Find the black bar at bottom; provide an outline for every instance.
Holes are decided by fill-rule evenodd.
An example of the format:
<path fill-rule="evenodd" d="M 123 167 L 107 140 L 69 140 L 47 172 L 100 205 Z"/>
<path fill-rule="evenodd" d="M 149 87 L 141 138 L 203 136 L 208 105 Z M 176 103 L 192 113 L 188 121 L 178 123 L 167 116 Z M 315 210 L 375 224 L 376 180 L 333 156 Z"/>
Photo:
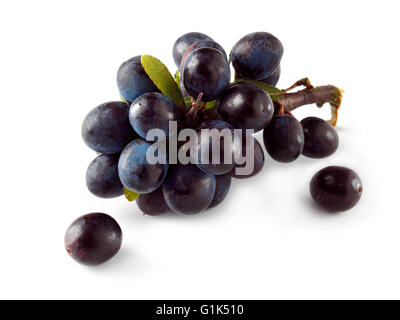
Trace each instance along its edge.
<path fill-rule="evenodd" d="M 322 301 L 300 301 L 296 300 L 290 301 L 277 300 L 273 301 L 259 300 L 169 300 L 98 301 L 79 301 L 1 301 L 2 312 L 6 313 L 7 305 L 15 318 L 26 312 L 31 319 L 35 314 L 41 317 L 47 316 L 56 317 L 60 315 L 69 319 L 76 318 L 95 319 L 99 316 L 103 318 L 136 320 L 161 319 L 227 319 L 231 320 L 242 319 L 258 320 L 263 319 L 298 319 L 302 318 L 309 319 L 337 319 L 353 317 L 359 319 L 364 315 L 369 318 L 384 319 L 385 314 L 398 314 L 398 301 L 349 301 L 330 301 L 326 300 Z M 16 304 L 22 304 L 28 302 L 29 307 L 21 307 Z M 60 307 L 56 309 L 50 304 L 59 303 Z"/>

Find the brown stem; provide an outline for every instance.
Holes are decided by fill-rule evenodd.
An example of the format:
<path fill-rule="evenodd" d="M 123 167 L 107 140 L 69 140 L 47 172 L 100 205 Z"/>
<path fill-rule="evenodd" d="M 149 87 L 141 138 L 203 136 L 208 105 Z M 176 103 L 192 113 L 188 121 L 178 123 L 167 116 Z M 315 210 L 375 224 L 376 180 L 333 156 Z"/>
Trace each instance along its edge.
<path fill-rule="evenodd" d="M 277 105 L 282 106 L 289 112 L 303 105 L 312 104 L 316 103 L 318 107 L 322 107 L 323 104 L 328 103 L 331 105 L 331 119 L 327 121 L 334 126 L 336 126 L 338 115 L 338 110 L 341 104 L 342 96 L 343 91 L 336 87 L 331 85 L 322 86 L 316 87 L 312 87 L 308 79 L 305 78 L 295 83 L 292 87 L 288 88 L 292 89 L 300 85 L 306 85 L 307 88 L 293 93 L 289 93 L 285 92 L 276 102 Z"/>
<path fill-rule="evenodd" d="M 203 95 L 201 91 L 195 101 L 192 97 L 191 99 L 191 103 L 189 109 L 186 113 L 186 123 L 191 127 L 196 127 L 201 121 L 201 110 L 203 107 L 203 103 L 201 102 Z"/>
<path fill-rule="evenodd" d="M 313 86 L 311 84 L 310 80 L 306 77 L 307 78 L 303 78 L 296 82 L 290 87 L 284 90 L 282 90 L 286 92 L 291 90 L 297 87 L 301 86 L 305 86 L 307 88 L 313 88 Z"/>

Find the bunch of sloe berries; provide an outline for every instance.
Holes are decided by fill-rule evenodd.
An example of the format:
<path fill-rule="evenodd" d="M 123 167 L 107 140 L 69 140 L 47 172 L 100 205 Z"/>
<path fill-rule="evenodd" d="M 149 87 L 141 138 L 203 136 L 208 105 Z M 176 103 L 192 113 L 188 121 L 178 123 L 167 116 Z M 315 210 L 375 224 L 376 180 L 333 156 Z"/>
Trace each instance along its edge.
<path fill-rule="evenodd" d="M 149 55 L 136 56 L 123 63 L 118 70 L 117 79 L 121 100 L 104 103 L 91 110 L 83 121 L 82 136 L 85 143 L 98 154 L 87 169 L 86 181 L 89 191 L 98 197 L 113 198 L 124 194 L 129 201 L 135 201 L 142 212 L 147 215 L 162 215 L 170 212 L 187 215 L 196 214 L 220 204 L 228 194 L 232 179 L 243 179 L 252 177 L 262 170 L 265 161 L 263 147 L 252 134 L 262 130 L 265 149 L 273 160 L 287 163 L 295 160 L 301 155 L 312 158 L 326 158 L 337 150 L 339 140 L 336 129 L 337 113 L 341 100 L 341 91 L 333 86 L 313 87 L 306 77 L 284 91 L 276 87 L 281 73 L 280 63 L 284 50 L 281 42 L 272 34 L 265 32 L 257 32 L 246 35 L 234 45 L 228 57 L 222 46 L 205 34 L 192 32 L 178 38 L 173 47 L 173 57 L 178 70 L 173 76 L 161 61 Z M 66 251 L 76 260 L 87 265 L 97 265 L 110 259 L 119 251 L 122 240 L 121 228 L 113 218 L 103 213 L 92 213 L 83 216 L 74 221 L 68 229 L 65 236 Z M 311 196 L 321 208 L 331 212 L 345 211 L 356 205 L 362 193 L 361 180 L 355 172 L 345 167 L 331 166 L 317 172 L 311 180 L 310 189 Z M 328 121 L 315 117 L 308 117 L 299 122 L 290 112 L 297 107 L 315 102 L 319 107 L 326 103 L 331 103 L 332 119 Z M 184 129 L 192 129 L 197 138 L 195 144 L 187 138 L 177 141 L 176 149 L 171 149 L 171 136 L 177 137 Z M 244 171 L 246 163 L 238 161 L 234 155 L 239 149 L 239 155 L 253 162 L 252 171 Z M 151 162 L 148 156 L 149 152 L 166 161 Z M 166 146 L 165 153 L 153 147 L 163 142 Z M 190 161 L 181 161 L 180 152 L 185 155 L 190 154 Z M 233 136 L 229 143 L 225 143 L 227 136 L 222 136 L 222 131 Z M 216 149 L 212 142 L 215 137 L 221 140 Z M 203 129 L 209 129 L 211 133 L 208 137 L 201 134 Z M 306 86 L 298 92 L 288 92 L 298 86 Z M 233 82 L 231 78 L 231 63 L 234 69 Z M 171 123 L 175 123 L 175 131 L 171 133 Z M 203 151 L 207 147 L 209 151 L 205 159 Z M 212 161 L 217 154 L 220 162 Z M 154 131 L 161 135 L 154 139 Z"/>

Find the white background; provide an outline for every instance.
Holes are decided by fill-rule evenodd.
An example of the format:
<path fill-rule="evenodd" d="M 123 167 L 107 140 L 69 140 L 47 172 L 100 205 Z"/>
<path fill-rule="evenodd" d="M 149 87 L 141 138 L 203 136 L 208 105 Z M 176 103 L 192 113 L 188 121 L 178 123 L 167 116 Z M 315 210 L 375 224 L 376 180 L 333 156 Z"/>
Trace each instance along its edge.
<path fill-rule="evenodd" d="M 189 299 L 198 298 L 255 299 L 400 298 L 400 254 L 399 165 L 400 67 L 398 1 L 213 1 L 2 1 L 0 5 L 1 189 L 0 212 L 0 298 L 78 298 Z M 235 180 L 226 201 L 217 208 L 201 215 L 188 217 L 169 216 L 156 218 L 142 215 L 135 204 L 128 203 L 123 197 L 112 200 L 99 199 L 90 194 L 85 185 L 85 170 L 95 155 L 82 141 L 80 133 L 81 122 L 87 113 L 100 103 L 118 99 L 116 72 L 122 62 L 138 54 L 152 54 L 166 63 L 172 73 L 176 71 L 171 52 L 176 37 L 192 30 L 209 34 L 228 51 L 245 34 L 255 31 L 269 31 L 281 39 L 285 49 L 279 86 L 284 88 L 307 75 L 315 85 L 334 84 L 345 90 L 338 126 L 340 145 L 338 151 L 329 159 L 315 160 L 302 157 L 292 164 L 276 163 L 267 155 L 263 173 L 247 181 Z M 116 218 L 124 232 L 123 248 L 114 259 L 100 267 L 92 268 L 79 265 L 66 254 L 63 244 L 64 233 L 69 224 L 80 215 L 95 211 L 105 212 Z M 364 182 L 364 193 L 359 204 L 349 212 L 333 215 L 323 213 L 314 207 L 308 194 L 308 185 L 313 173 L 327 165 L 346 165 L 357 171 Z M 311 114 L 329 118 L 329 107 L 308 106 L 294 113 L 300 119 Z"/>

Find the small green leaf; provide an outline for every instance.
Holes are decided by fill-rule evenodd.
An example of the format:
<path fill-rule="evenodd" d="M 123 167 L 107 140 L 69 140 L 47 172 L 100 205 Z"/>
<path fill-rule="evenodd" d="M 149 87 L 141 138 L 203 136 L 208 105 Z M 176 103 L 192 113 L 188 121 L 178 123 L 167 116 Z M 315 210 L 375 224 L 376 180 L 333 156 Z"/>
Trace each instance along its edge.
<path fill-rule="evenodd" d="M 180 73 L 179 68 L 174 75 L 175 81 L 178 87 L 179 89 L 180 87 Z"/>
<path fill-rule="evenodd" d="M 127 100 L 123 98 L 121 94 L 120 93 L 120 97 L 121 101 L 126 102 L 124 103 L 130 104 Z"/>
<path fill-rule="evenodd" d="M 185 105 L 186 109 L 189 109 L 191 102 L 192 97 L 185 97 L 184 100 Z"/>
<path fill-rule="evenodd" d="M 184 107 L 184 101 L 181 92 L 174 79 L 174 78 L 167 68 L 161 61 L 154 57 L 150 55 L 141 55 L 141 61 L 142 65 L 146 73 L 161 92 L 166 95 L 172 100 L 173 100 L 178 107 Z"/>
<path fill-rule="evenodd" d="M 205 108 L 207 110 L 214 109 L 216 104 L 216 100 L 212 100 L 212 101 L 207 102 Z"/>
<path fill-rule="evenodd" d="M 218 100 L 213 100 L 208 102 L 207 102 L 205 106 L 206 111 L 207 110 L 210 110 L 215 108 L 216 102 Z M 185 97 L 184 100 L 186 108 L 187 109 L 189 109 L 191 103 L 192 97 Z"/>
<path fill-rule="evenodd" d="M 272 101 L 275 101 L 279 99 L 284 93 L 285 92 L 273 86 L 260 81 L 243 79 L 239 79 L 235 82 L 248 82 L 253 84 L 259 87 L 265 91 L 271 97 Z"/>
<path fill-rule="evenodd" d="M 124 187 L 123 190 L 125 196 L 127 200 L 131 202 L 136 200 L 140 195 L 141 194 L 132 191 Z"/>

